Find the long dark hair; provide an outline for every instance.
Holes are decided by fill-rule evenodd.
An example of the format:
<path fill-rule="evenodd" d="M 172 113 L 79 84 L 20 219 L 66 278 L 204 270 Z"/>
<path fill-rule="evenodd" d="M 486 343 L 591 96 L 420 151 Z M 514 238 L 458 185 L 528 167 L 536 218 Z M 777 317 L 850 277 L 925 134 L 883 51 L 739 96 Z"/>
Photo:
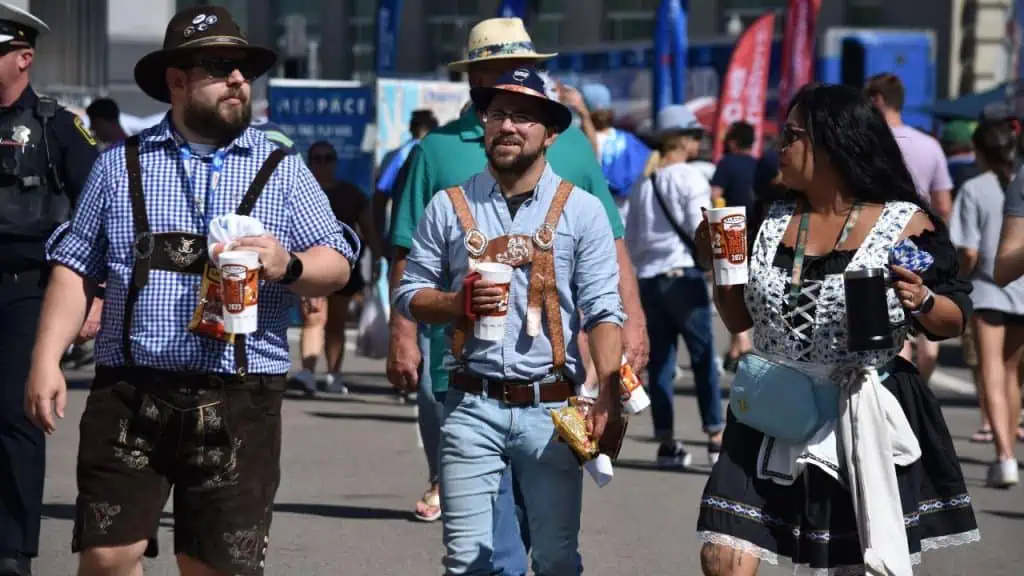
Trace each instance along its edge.
<path fill-rule="evenodd" d="M 863 202 L 880 204 L 892 201 L 902 201 L 914 203 L 930 217 L 937 229 L 945 229 L 944 224 L 918 194 L 899 147 L 886 121 L 870 100 L 859 90 L 848 86 L 827 84 L 811 84 L 802 88 L 794 97 L 789 106 L 790 113 L 795 109 L 803 122 L 814 152 L 825 157 L 854 197 Z"/>
<path fill-rule="evenodd" d="M 1008 186 L 1015 172 L 1016 150 L 1017 145 L 1016 136 L 1012 127 L 1006 122 L 990 120 L 983 120 L 974 131 L 972 138 L 976 153 L 983 159 L 985 163 L 996 175 L 1004 191 Z"/>

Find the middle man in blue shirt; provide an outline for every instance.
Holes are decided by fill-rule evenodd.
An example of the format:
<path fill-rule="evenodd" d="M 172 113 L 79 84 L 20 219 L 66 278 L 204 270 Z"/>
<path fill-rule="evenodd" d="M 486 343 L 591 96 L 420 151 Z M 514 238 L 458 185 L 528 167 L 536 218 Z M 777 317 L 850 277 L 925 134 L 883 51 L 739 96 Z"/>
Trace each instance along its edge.
<path fill-rule="evenodd" d="M 588 423 L 597 439 L 620 406 L 618 374 L 622 353 L 620 330 L 624 317 L 619 294 L 615 244 L 605 211 L 597 199 L 558 177 L 547 164 L 544 152 L 571 123 L 570 110 L 544 95 L 543 82 L 531 68 L 519 68 L 503 76 L 494 87 L 472 89 L 471 98 L 483 117 L 488 168 L 459 186 L 434 195 L 417 229 L 402 282 L 395 294 L 396 309 L 413 320 L 430 324 L 449 324 L 450 349 L 444 363 L 452 370 L 441 432 L 440 479 L 446 553 L 444 563 L 446 575 L 492 574 L 492 506 L 502 474 L 509 461 L 522 490 L 531 539 L 535 574 L 576 574 L 581 568 L 578 546 L 582 490 L 581 467 L 567 445 L 556 441 L 549 411 L 564 405 L 586 380 L 576 338 L 581 329 L 588 332 L 600 389 Z M 483 261 L 512 265 L 512 278 L 507 290 L 469 275 Z M 473 319 L 498 313 L 508 305 L 503 335 L 495 341 L 474 338 Z"/>

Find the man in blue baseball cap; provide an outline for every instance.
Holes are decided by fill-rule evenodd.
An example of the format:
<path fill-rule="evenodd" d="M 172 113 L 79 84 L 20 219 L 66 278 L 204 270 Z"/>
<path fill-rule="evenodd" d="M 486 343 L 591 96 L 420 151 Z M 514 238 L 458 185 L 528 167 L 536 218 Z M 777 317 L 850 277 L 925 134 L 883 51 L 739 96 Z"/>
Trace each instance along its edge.
<path fill-rule="evenodd" d="M 494 505 L 505 468 L 509 462 L 519 484 L 530 529 L 534 572 L 547 575 L 582 573 L 578 545 L 582 492 L 581 469 L 569 446 L 557 440 L 550 411 L 561 408 L 585 385 L 586 370 L 576 343 L 580 331 L 586 331 L 598 383 L 596 398 L 587 418 L 591 438 L 598 440 L 620 407 L 618 375 L 622 354 L 621 327 L 625 319 L 618 287 L 619 272 L 612 229 L 601 201 L 556 174 L 546 160 L 547 150 L 572 123 L 570 110 L 545 96 L 543 80 L 531 68 L 521 67 L 500 76 L 494 86 L 473 88 L 470 95 L 483 123 L 487 167 L 463 183 L 436 194 L 427 205 L 412 242 L 402 279 L 393 297 L 397 311 L 412 321 L 451 327 L 451 341 L 443 363 L 451 371 L 440 440 L 440 480 L 446 553 L 444 561 L 445 574 L 495 574 L 497 569 L 491 553 Z M 491 272 L 508 273 L 505 280 L 479 276 Z"/>

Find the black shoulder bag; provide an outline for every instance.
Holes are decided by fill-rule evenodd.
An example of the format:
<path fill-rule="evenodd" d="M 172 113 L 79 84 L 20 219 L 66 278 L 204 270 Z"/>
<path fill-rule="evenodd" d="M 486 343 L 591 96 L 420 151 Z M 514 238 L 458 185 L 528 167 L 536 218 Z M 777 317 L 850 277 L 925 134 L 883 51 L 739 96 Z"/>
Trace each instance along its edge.
<path fill-rule="evenodd" d="M 706 270 L 699 261 L 697 249 L 693 239 L 686 233 L 680 224 L 675 221 L 659 189 L 656 179 L 656 173 L 650 174 L 650 181 L 654 195 L 666 219 L 677 235 L 688 249 L 696 267 Z"/>

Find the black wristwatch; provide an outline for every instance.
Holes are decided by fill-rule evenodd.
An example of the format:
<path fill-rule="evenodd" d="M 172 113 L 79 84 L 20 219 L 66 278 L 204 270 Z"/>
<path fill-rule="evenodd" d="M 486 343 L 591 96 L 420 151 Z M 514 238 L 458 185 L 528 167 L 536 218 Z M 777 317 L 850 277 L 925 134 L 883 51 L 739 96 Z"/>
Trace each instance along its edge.
<path fill-rule="evenodd" d="M 927 314 L 934 308 L 936 299 L 934 293 L 929 289 L 927 288 L 927 294 L 919 307 L 915 310 L 911 311 L 911 316 L 919 316 Z"/>
<path fill-rule="evenodd" d="M 303 262 L 293 253 L 289 253 L 290 259 L 287 265 L 285 273 L 279 282 L 281 285 L 290 285 L 299 279 L 303 273 Z"/>

